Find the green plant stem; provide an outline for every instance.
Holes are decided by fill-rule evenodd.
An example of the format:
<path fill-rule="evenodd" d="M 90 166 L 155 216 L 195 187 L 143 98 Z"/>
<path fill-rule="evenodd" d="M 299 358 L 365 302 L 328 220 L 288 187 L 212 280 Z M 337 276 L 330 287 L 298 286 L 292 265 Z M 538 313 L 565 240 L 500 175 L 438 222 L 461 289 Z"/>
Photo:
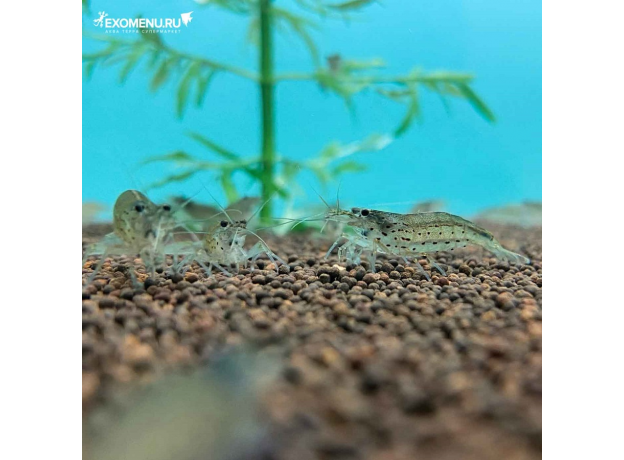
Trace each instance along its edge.
<path fill-rule="evenodd" d="M 262 188 L 262 197 L 265 202 L 271 198 L 274 188 L 275 147 L 274 104 L 273 57 L 271 0 L 259 0 L 260 37 L 260 87 L 262 111 L 262 150 L 261 154 L 262 162 L 261 178 Z M 260 217 L 263 222 L 268 222 L 272 215 L 272 203 L 267 202 L 261 211 Z"/>

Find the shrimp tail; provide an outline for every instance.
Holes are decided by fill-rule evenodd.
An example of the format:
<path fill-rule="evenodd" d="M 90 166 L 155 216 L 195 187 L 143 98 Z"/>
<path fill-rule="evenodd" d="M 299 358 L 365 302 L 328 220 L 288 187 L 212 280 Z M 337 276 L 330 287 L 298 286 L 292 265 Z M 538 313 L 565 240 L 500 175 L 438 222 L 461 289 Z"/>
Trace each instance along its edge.
<path fill-rule="evenodd" d="M 484 247 L 494 254 L 498 258 L 502 260 L 506 260 L 513 264 L 530 264 L 530 259 L 525 256 L 508 250 L 503 248 L 496 240 L 494 240 Z"/>

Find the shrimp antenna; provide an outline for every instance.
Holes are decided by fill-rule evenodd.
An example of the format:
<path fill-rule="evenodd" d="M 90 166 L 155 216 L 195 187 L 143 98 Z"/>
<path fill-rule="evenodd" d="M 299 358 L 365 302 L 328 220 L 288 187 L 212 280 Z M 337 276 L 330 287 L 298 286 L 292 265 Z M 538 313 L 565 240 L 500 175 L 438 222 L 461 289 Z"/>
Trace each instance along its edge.
<path fill-rule="evenodd" d="M 182 210 L 196 197 L 200 194 L 202 190 L 199 190 L 186 200 L 178 207 L 174 211 L 172 214 L 174 214 Z M 200 240 L 190 231 L 186 224 L 190 222 L 176 222 L 176 224 L 174 228 L 176 228 L 180 227 L 192 234 L 192 238 L 195 242 Z"/>
<path fill-rule="evenodd" d="M 200 194 L 202 190 L 200 188 L 200 190 L 189 197 L 189 198 L 182 202 L 182 204 L 178 206 L 176 210 L 173 212 L 177 212 L 183 209 L 196 197 Z"/>
<path fill-rule="evenodd" d="M 373 203 L 369 203 L 367 204 L 371 207 L 376 206 L 392 206 L 409 205 L 413 205 L 417 203 L 418 202 L 412 201 L 398 201 L 396 202 Z"/>
<path fill-rule="evenodd" d="M 208 193 L 211 197 L 215 203 L 224 214 L 230 223 L 233 224 L 234 222 L 230 217 L 226 210 L 219 202 L 205 185 L 200 181 L 201 182 L 203 187 Z"/>
<path fill-rule="evenodd" d="M 340 201 L 339 196 L 341 185 L 341 181 L 339 181 L 336 197 L 337 207 L 337 211 L 340 211 Z"/>
<path fill-rule="evenodd" d="M 277 192 L 278 191 L 274 191 L 271 195 L 247 220 L 248 223 L 261 212 L 261 211 L 273 198 Z"/>
<path fill-rule="evenodd" d="M 311 187 L 313 191 L 317 194 L 324 204 L 331 210 L 332 208 L 322 196 L 320 193 L 318 193 L 314 187 Z"/>
<path fill-rule="evenodd" d="M 293 221 L 297 221 L 296 226 L 297 225 L 304 221 L 298 221 L 296 220 L 298 219 L 282 218 L 273 218 L 273 220 L 284 220 L 284 222 L 278 223 L 269 226 L 257 228 L 256 231 L 266 230 L 278 227 L 292 223 Z"/>
<path fill-rule="evenodd" d="M 128 164 L 124 160 L 118 151 L 114 150 L 114 155 L 119 163 L 124 167 L 123 172 L 128 178 L 135 189 L 140 190 L 146 190 L 143 183 L 139 181 Z"/>
<path fill-rule="evenodd" d="M 205 219 L 194 219 L 181 222 L 179 223 L 182 224 L 194 223 L 203 222 L 209 222 L 214 220 L 214 218 L 219 216 L 223 214 L 223 213 L 224 212 L 220 211 L 219 212 L 212 215 Z M 232 209 L 228 212 L 231 213 L 238 213 L 242 214 L 242 211 L 236 209 Z"/>
<path fill-rule="evenodd" d="M 320 231 L 320 233 L 324 233 L 323 232 L 329 221 L 327 220 L 326 219 Z"/>
<path fill-rule="evenodd" d="M 314 214 L 310 216 L 299 219 L 285 218 L 273 218 L 276 220 L 285 220 L 286 222 L 283 224 L 289 223 L 295 222 L 295 224 L 289 229 L 292 230 L 299 225 L 305 222 L 315 222 L 321 220 L 325 220 L 323 219 L 314 219 L 314 217 L 323 216 L 324 214 L 323 212 L 319 212 L 321 213 Z M 275 226 L 278 226 L 283 225 L 282 223 Z"/>
<path fill-rule="evenodd" d="M 235 230 L 234 237 L 233 235 L 232 240 L 230 245 L 230 249 L 232 249 L 234 247 L 236 239 L 238 235 L 240 228 L 236 227 Z"/>
<path fill-rule="evenodd" d="M 266 242 L 256 233 L 249 229 L 245 228 L 245 232 L 246 231 L 255 236 L 261 242 L 265 245 L 265 247 L 269 249 L 270 251 L 270 248 Z"/>

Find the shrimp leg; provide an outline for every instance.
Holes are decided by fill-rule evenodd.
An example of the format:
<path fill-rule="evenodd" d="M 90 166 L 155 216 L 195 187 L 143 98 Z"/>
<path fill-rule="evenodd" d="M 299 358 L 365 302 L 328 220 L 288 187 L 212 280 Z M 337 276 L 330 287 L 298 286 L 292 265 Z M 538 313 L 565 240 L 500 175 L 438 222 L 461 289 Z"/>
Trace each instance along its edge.
<path fill-rule="evenodd" d="M 136 270 L 134 266 L 132 266 L 128 268 L 128 272 L 130 276 L 131 280 L 131 283 L 134 288 L 137 288 L 143 286 L 138 281 L 138 280 L 136 276 Z"/>
<path fill-rule="evenodd" d="M 278 256 L 266 245 L 259 240 L 254 246 L 247 251 L 247 259 L 251 259 L 252 265 L 262 253 L 266 254 L 269 259 L 277 266 L 278 261 L 284 266 L 288 267 L 288 264 Z"/>
<path fill-rule="evenodd" d="M 419 273 L 421 273 L 428 281 L 432 281 L 430 276 L 424 269 L 420 263 L 414 257 L 413 261 Z M 406 263 L 406 265 L 410 265 L 410 263 L 406 256 L 402 256 L 402 258 Z"/>
<path fill-rule="evenodd" d="M 444 269 L 438 264 L 437 263 L 433 257 L 427 254 L 425 256 L 430 266 L 438 270 L 441 275 L 446 276 L 446 273 Z"/>
<path fill-rule="evenodd" d="M 87 285 L 88 284 L 92 283 L 104 264 L 106 259 L 109 255 L 108 251 L 104 251 L 100 257 L 100 260 L 96 266 L 92 273 L 89 277 L 87 281 Z"/>
<path fill-rule="evenodd" d="M 208 266 L 201 261 L 197 260 L 197 262 L 204 270 L 207 276 L 211 276 L 212 274 L 212 269 L 213 267 L 217 268 L 223 273 L 227 276 L 231 276 L 233 275 L 218 264 L 214 262 L 210 262 Z"/>
<path fill-rule="evenodd" d="M 376 267 L 375 267 L 377 255 L 377 251 L 376 250 L 372 250 L 370 255 L 369 258 L 370 265 L 371 267 L 371 271 L 374 273 L 376 273 Z"/>
<path fill-rule="evenodd" d="M 337 238 L 335 242 L 332 245 L 327 252 L 324 257 L 324 260 L 328 259 L 330 254 L 337 245 L 338 247 L 339 241 L 340 243 L 341 238 L 345 238 L 349 240 L 349 242 L 344 244 L 343 246 L 347 245 L 351 243 L 352 244 L 350 239 L 344 234 L 341 235 L 341 236 Z M 340 254 L 339 256 L 339 263 L 340 261 Z"/>

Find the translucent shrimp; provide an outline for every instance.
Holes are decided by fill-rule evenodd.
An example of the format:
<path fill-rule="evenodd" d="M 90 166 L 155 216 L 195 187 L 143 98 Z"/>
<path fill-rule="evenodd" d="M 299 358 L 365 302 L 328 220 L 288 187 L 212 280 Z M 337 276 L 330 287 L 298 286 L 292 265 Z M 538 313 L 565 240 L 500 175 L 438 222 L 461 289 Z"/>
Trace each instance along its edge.
<path fill-rule="evenodd" d="M 246 267 L 255 262 L 263 253 L 275 264 L 280 263 L 287 266 L 286 262 L 276 255 L 257 234 L 246 228 L 247 220 L 231 221 L 223 220 L 206 231 L 202 240 L 198 243 L 187 244 L 180 246 L 177 252 L 185 256 L 178 268 L 183 267 L 185 271 L 193 260 L 197 262 L 210 277 L 214 268 L 227 275 L 232 274 L 227 270 L 233 268 L 236 273 L 241 265 Z M 244 248 L 246 238 L 250 234 L 255 236 L 260 240 L 248 250 Z"/>
<path fill-rule="evenodd" d="M 343 210 L 337 208 L 326 212 L 325 220 L 342 222 L 354 229 L 356 235 L 342 234 L 348 241 L 340 246 L 338 252 L 339 258 L 345 257 L 350 263 L 358 263 L 363 252 L 369 255 L 373 271 L 377 252 L 399 256 L 408 263 L 408 257 L 425 256 L 431 265 L 444 275 L 444 271 L 430 255 L 443 251 L 452 251 L 470 244 L 479 246 L 491 252 L 500 259 L 519 264 L 527 264 L 531 261 L 526 257 L 503 248 L 490 232 L 463 218 L 443 212 L 433 212 L 410 214 L 402 214 L 359 208 Z M 340 237 L 333 244 L 326 256 L 340 243 Z M 429 277 L 416 260 L 417 267 L 428 279 Z"/>
<path fill-rule="evenodd" d="M 182 261 L 175 269 L 185 271 L 192 261 L 196 261 L 205 271 L 209 277 L 212 273 L 212 269 L 216 268 L 228 276 L 232 274 L 225 267 L 233 267 L 236 273 L 241 265 L 247 267 L 249 263 L 253 264 L 264 253 L 275 265 L 279 261 L 282 265 L 289 266 L 271 250 L 263 239 L 248 228 L 248 221 L 244 219 L 234 221 L 229 214 L 213 197 L 222 213 L 227 219 L 214 224 L 205 232 L 197 232 L 205 235 L 201 241 L 189 244 L 183 244 L 177 248 L 177 253 L 185 255 Z M 259 241 L 249 249 L 244 248 L 247 235 L 254 235 Z M 250 216 L 249 220 L 253 219 L 264 206 L 266 202 Z"/>
<path fill-rule="evenodd" d="M 170 204 L 156 205 L 143 194 L 135 190 L 129 190 L 122 193 L 115 202 L 113 213 L 113 223 L 114 231 L 104 237 L 102 241 L 88 247 L 83 257 L 83 265 L 88 257 L 95 255 L 100 255 L 100 260 L 87 282 L 92 281 L 99 271 L 107 257 L 113 255 L 138 255 L 143 261 L 147 270 L 153 277 L 157 267 L 165 263 L 165 247 L 171 241 L 173 228 L 177 227 Z M 137 284 L 135 272 L 130 271 L 133 284 Z"/>

